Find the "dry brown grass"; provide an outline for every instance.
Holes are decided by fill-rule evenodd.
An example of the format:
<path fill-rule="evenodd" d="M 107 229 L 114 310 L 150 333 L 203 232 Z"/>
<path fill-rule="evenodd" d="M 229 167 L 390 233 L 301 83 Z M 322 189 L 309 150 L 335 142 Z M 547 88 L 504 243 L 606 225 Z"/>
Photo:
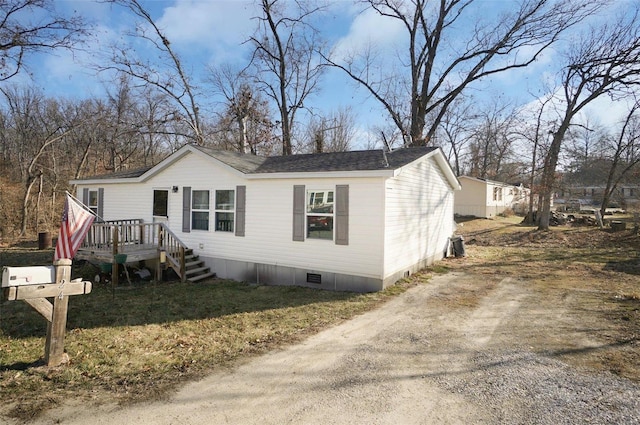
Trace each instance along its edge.
<path fill-rule="evenodd" d="M 92 294 L 70 298 L 65 347 L 71 362 L 58 368 L 47 368 L 43 364 L 46 325 L 44 320 L 26 304 L 18 301 L 0 301 L 0 400 L 0 413 L 25 420 L 30 419 L 67 398 L 97 400 L 101 403 L 142 401 L 161 398 L 187 380 L 197 379 L 216 369 L 276 347 L 297 342 L 303 338 L 375 307 L 385 300 L 426 279 L 426 275 L 412 277 L 382 292 L 369 294 L 343 293 L 296 287 L 267 287 L 220 280 L 213 280 L 197 284 L 183 284 L 178 282 L 137 284 L 132 287 L 124 286 L 113 291 L 110 287 L 95 285 Z M 39 251 L 32 248 L 15 247 L 0 252 L 0 265 L 50 264 L 53 250 Z"/>
<path fill-rule="evenodd" d="M 532 227 L 520 226 L 518 218 L 468 221 L 457 230 L 464 236 L 468 256 L 447 263 L 451 268 L 498 278 L 509 277 L 526 281 L 535 293 L 535 301 L 550 313 L 545 328 L 530 336 L 532 344 L 540 351 L 556 355 L 573 364 L 590 369 L 605 370 L 636 381 L 640 381 L 640 273 L 640 237 L 628 231 L 616 232 L 595 227 L 559 226 L 546 231 L 539 231 Z M 567 333 L 578 334 L 589 347 L 579 344 L 574 347 L 567 337 Z M 471 304 L 465 295 L 461 304 Z"/>
<path fill-rule="evenodd" d="M 545 326 L 531 334 L 528 341 L 535 349 L 585 368 L 609 371 L 640 382 L 640 239 L 629 232 L 612 233 L 591 227 L 560 227 L 544 232 L 519 225 L 519 217 L 466 221 L 459 229 L 465 240 L 468 256 L 441 262 L 429 270 L 381 293 L 359 295 L 286 287 L 263 287 L 220 281 L 197 285 L 171 284 L 153 285 L 117 290 L 115 295 L 107 288 L 96 287 L 91 295 L 71 299 L 66 349 L 72 361 L 64 367 L 49 369 L 41 366 L 45 332 L 43 320 L 22 302 L 3 302 L 0 306 L 0 396 L 3 402 L 0 412 L 27 419 L 71 396 L 122 402 L 160 398 L 185 380 L 197 378 L 215 369 L 284 344 L 291 344 L 313 333 L 373 308 L 385 300 L 428 278 L 428 273 L 460 270 L 479 276 L 480 285 L 466 292 L 444 291 L 438 295 L 444 306 L 459 309 L 473 309 L 484 296 L 495 288 L 491 277 L 512 277 L 527 283 L 535 295 L 534 301 L 550 313 Z M 50 264 L 51 252 L 22 247 L 0 251 L 0 265 L 35 264 Z M 588 350 L 566 339 L 568 331 L 598 343 Z"/>

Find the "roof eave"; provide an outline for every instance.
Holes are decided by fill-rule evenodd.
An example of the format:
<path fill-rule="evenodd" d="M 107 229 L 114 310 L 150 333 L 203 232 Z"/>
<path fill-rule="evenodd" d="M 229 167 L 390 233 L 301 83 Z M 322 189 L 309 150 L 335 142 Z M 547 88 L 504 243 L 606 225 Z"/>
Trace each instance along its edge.
<path fill-rule="evenodd" d="M 108 178 L 98 179 L 84 179 L 70 180 L 69 183 L 73 185 L 77 185 L 112 184 L 135 183 L 142 182 L 141 177 L 132 177 L 128 178 L 122 178 L 112 179 Z"/>

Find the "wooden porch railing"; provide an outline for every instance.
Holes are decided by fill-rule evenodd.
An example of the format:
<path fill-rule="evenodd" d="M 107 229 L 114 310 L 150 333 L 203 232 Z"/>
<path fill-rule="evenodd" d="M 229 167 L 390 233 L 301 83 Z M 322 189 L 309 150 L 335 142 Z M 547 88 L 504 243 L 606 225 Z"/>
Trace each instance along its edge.
<path fill-rule="evenodd" d="M 115 254 L 119 253 L 123 253 L 133 247 L 145 246 L 152 247 L 156 245 L 154 238 L 154 227 L 157 224 L 149 223 L 144 223 L 139 219 L 108 221 L 93 224 L 86 236 L 80 248 L 84 250 L 101 251 L 111 251 Z"/>
<path fill-rule="evenodd" d="M 163 223 L 145 223 L 140 219 L 129 219 L 100 222 L 92 225 L 79 250 L 97 253 L 108 253 L 113 256 L 113 263 L 116 263 L 115 259 L 117 254 L 129 254 L 144 250 L 157 250 L 157 259 L 162 260 L 166 259 L 166 263 L 179 275 L 182 281 L 186 281 L 186 267 L 185 252 L 187 248 L 183 242 Z"/>

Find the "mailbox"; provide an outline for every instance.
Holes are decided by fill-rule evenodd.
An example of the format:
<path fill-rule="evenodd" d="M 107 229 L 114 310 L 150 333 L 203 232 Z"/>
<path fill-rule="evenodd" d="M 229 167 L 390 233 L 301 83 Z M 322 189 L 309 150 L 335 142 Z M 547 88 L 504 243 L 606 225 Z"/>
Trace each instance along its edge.
<path fill-rule="evenodd" d="M 56 281 L 56 274 L 54 266 L 33 266 L 31 267 L 4 267 L 2 274 L 2 287 L 7 287 L 29 285 L 35 285 L 55 283 Z"/>

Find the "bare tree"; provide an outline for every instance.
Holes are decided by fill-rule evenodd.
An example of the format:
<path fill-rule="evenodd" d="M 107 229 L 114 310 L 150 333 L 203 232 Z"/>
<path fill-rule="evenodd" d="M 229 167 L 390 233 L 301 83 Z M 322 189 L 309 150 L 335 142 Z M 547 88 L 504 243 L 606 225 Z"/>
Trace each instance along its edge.
<path fill-rule="evenodd" d="M 158 51 L 165 62 L 160 64 L 154 64 L 147 60 L 142 60 L 131 50 L 118 46 L 113 47 L 112 65 L 98 67 L 102 70 L 114 70 L 132 77 L 165 94 L 174 101 L 177 107 L 176 114 L 180 114 L 187 124 L 190 131 L 181 136 L 191 139 L 199 145 L 205 144 L 199 105 L 196 100 L 196 89 L 189 76 L 183 66 L 179 56 L 171 46 L 170 41 L 161 29 L 157 26 L 149 12 L 136 0 L 109 0 L 109 2 L 120 5 L 128 9 L 143 22 L 136 26 L 136 31 L 127 35 L 147 41 L 152 47 Z"/>
<path fill-rule="evenodd" d="M 64 17 L 56 13 L 53 7 L 54 2 L 47 0 L 0 0 L 0 81 L 5 81 L 18 74 L 24 65 L 25 56 L 32 53 L 47 51 L 62 48 L 72 48 L 86 33 L 85 23 L 80 16 Z"/>
<path fill-rule="evenodd" d="M 562 168 L 565 168 L 563 182 L 573 184 L 594 185 L 606 180 L 608 166 L 603 163 L 604 156 L 611 138 L 607 127 L 599 123 L 594 116 L 587 114 L 582 114 L 584 117 L 580 123 L 574 122 L 567 132 L 564 152 L 561 156 L 560 162 L 565 158 L 569 162 Z"/>
<path fill-rule="evenodd" d="M 137 120 L 134 112 L 137 106 L 135 96 L 127 78 L 121 78 L 117 86 L 108 92 L 105 112 L 107 114 L 103 131 L 99 136 L 103 155 L 102 163 L 105 171 L 115 172 L 130 168 L 134 164 L 142 143 L 142 134 L 141 123 Z"/>
<path fill-rule="evenodd" d="M 210 74 L 209 81 L 212 85 L 215 93 L 220 94 L 225 99 L 222 111 L 218 120 L 217 127 L 218 138 L 231 149 L 241 152 L 256 154 L 260 148 L 267 148 L 268 153 L 272 150 L 270 146 L 273 140 L 274 125 L 271 121 L 269 106 L 262 96 L 260 91 L 251 83 L 251 79 L 246 75 L 246 70 L 236 70 L 226 64 L 216 69 L 209 68 Z"/>
<path fill-rule="evenodd" d="M 441 142 L 448 144 L 448 149 L 444 149 L 447 153 L 447 158 L 452 165 L 457 176 L 461 176 L 463 172 L 463 156 L 468 143 L 472 139 L 472 134 L 471 130 L 474 122 L 478 117 L 473 99 L 469 98 L 468 100 L 463 97 L 459 97 L 451 106 L 443 116 L 438 137 Z"/>
<path fill-rule="evenodd" d="M 481 10 L 487 4 L 470 0 L 362 0 L 379 15 L 399 22 L 406 33 L 406 50 L 398 53 L 400 67 L 381 75 L 380 70 L 388 69 L 388 56 L 378 56 L 372 51 L 349 53 L 343 58 L 326 58 L 328 63 L 342 70 L 362 87 L 385 108 L 403 138 L 410 136 L 412 145 L 429 145 L 448 109 L 459 96 L 468 91 L 472 84 L 486 77 L 506 71 L 528 66 L 567 29 L 579 22 L 599 7 L 598 2 L 567 0 L 523 0 L 517 4 L 510 2 L 504 13 L 487 13 Z"/>
<path fill-rule="evenodd" d="M 515 133 L 523 144 L 522 148 L 530 151 L 528 174 L 528 185 L 530 190 L 528 204 L 528 211 L 524 221 L 526 224 L 533 225 L 537 219 L 533 212 L 536 211 L 536 197 L 540 195 L 537 187 L 542 167 L 540 158 L 548 147 L 547 145 L 552 126 L 547 119 L 547 107 L 552 99 L 551 97 L 538 99 L 539 104 L 531 111 L 531 115 L 527 114 L 522 118 L 521 123 Z"/>
<path fill-rule="evenodd" d="M 317 52 L 320 47 L 319 34 L 309 22 L 312 16 L 321 9 L 312 2 L 308 4 L 302 0 L 287 2 L 280 0 L 261 0 L 262 14 L 259 18 L 259 30 L 249 40 L 255 48 L 252 63 L 256 71 L 256 82 L 265 94 L 276 103 L 280 118 L 280 123 L 282 130 L 282 155 L 292 155 L 293 129 L 298 111 L 302 109 L 307 98 L 316 91 L 323 68 L 317 57 Z"/>
<path fill-rule="evenodd" d="M 563 69 L 561 77 L 560 101 L 562 107 L 559 111 L 560 117 L 553 132 L 553 138 L 545 159 L 541 185 L 542 202 L 538 228 L 542 230 L 548 229 L 557 165 L 563 141 L 577 114 L 595 100 L 605 95 L 617 98 L 627 95 L 638 83 L 640 72 L 640 22 L 637 3 L 635 9 L 625 11 L 624 16 L 613 22 L 606 22 L 584 34 L 569 46 L 566 56 L 566 65 Z"/>
<path fill-rule="evenodd" d="M 516 116 L 515 110 L 508 105 L 496 101 L 485 110 L 478 113 L 477 118 L 477 125 L 470 129 L 471 134 L 468 151 L 468 166 L 469 174 L 476 177 L 504 180 L 512 177 L 504 168 L 505 164 L 509 161 L 512 154 L 512 146 L 515 140 Z"/>
<path fill-rule="evenodd" d="M 136 163 L 136 165 L 145 166 L 155 165 L 172 150 L 170 144 L 170 135 L 177 133 L 173 128 L 175 124 L 180 122 L 179 118 L 175 114 L 169 97 L 164 93 L 146 88 L 136 95 L 137 102 L 133 111 L 133 116 L 136 127 L 140 133 L 141 158 Z"/>
<path fill-rule="evenodd" d="M 52 100 L 44 98 L 41 93 L 30 89 L 21 90 L 14 88 L 0 89 L 7 104 L 10 129 L 12 136 L 12 143 L 19 147 L 15 159 L 20 170 L 21 180 L 23 187 L 19 235 L 25 235 L 28 229 L 31 195 L 35 185 L 39 183 L 42 188 L 42 175 L 48 172 L 51 167 L 51 158 L 54 154 L 51 149 L 53 145 L 60 142 L 75 124 L 67 121 L 61 112 L 58 103 Z"/>
<path fill-rule="evenodd" d="M 355 133 L 355 119 L 351 108 L 345 107 L 330 113 L 326 116 L 314 116 L 309 122 L 307 126 L 305 139 L 308 140 L 306 151 L 319 153 L 324 152 L 342 152 L 350 150 Z"/>
<path fill-rule="evenodd" d="M 640 109 L 640 103 L 635 102 L 629 111 L 624 120 L 620 131 L 618 137 L 614 140 L 608 175 L 601 205 L 601 214 L 604 215 L 614 191 L 623 178 L 640 163 L 640 118 L 637 116 Z"/>

